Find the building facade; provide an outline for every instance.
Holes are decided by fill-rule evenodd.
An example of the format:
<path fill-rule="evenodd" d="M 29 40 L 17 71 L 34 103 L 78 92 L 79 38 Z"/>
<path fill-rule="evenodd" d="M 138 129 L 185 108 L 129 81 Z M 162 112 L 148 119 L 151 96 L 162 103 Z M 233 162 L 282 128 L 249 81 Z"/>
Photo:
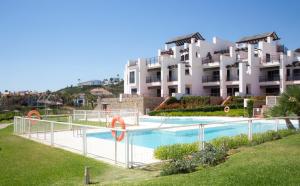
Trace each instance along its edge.
<path fill-rule="evenodd" d="M 295 51 L 287 50 L 283 45 L 279 43 L 279 38 L 275 32 L 266 33 L 242 38 L 236 42 L 231 42 L 214 37 L 211 43 L 207 41 L 198 32 L 175 38 L 165 43 L 165 48 L 158 51 L 158 56 L 151 58 L 139 58 L 136 60 L 129 60 L 125 66 L 124 79 L 124 94 L 135 94 L 154 97 L 161 97 L 181 95 L 218 96 L 225 98 L 228 96 L 242 96 L 251 95 L 255 96 L 264 95 L 277 95 L 284 91 L 287 86 L 295 84 L 300 85 L 300 53 L 296 49 Z"/>

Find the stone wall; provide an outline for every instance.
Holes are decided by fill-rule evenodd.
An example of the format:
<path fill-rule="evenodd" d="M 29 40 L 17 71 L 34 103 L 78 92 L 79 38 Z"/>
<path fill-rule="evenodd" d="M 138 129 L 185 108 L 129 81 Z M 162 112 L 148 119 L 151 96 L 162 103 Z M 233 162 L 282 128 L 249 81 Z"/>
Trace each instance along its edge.
<path fill-rule="evenodd" d="M 98 105 L 96 108 L 96 110 L 103 110 L 105 104 L 106 106 L 107 104 L 106 108 L 109 109 L 133 109 L 138 108 L 141 114 L 145 114 L 147 109 L 153 110 L 156 107 L 163 101 L 163 98 L 159 97 L 147 97 L 137 96 L 135 97 L 126 97 L 121 99 L 121 101 L 120 102 L 120 98 L 103 98 L 99 100 L 98 101 Z"/>

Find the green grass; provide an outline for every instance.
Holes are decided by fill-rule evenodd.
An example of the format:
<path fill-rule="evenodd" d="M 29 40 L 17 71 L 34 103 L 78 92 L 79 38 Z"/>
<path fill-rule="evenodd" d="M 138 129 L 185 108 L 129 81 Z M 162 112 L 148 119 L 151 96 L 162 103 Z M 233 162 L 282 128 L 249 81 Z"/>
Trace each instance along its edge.
<path fill-rule="evenodd" d="M 92 181 L 107 185 L 117 184 L 122 185 L 126 184 L 129 185 L 299 185 L 300 181 L 300 134 L 291 135 L 283 139 L 262 144 L 257 146 L 238 149 L 239 153 L 232 154 L 226 162 L 217 166 L 199 170 L 193 173 L 168 176 L 164 177 L 154 177 L 158 175 L 157 168 L 151 171 L 139 170 L 128 170 L 108 165 L 104 163 L 59 149 L 40 144 L 17 136 L 12 135 L 12 126 L 0 130 L 0 185 L 82 185 L 84 166 L 91 166 Z"/>
<path fill-rule="evenodd" d="M 223 111 L 204 112 L 200 111 L 193 111 L 189 112 L 185 111 L 186 112 L 172 111 L 165 112 L 163 111 L 159 112 L 156 114 L 154 115 L 159 116 L 226 116 L 233 117 L 240 116 L 244 116 L 244 109 L 232 109 L 227 113 L 226 113 Z"/>
<path fill-rule="evenodd" d="M 59 149 L 44 145 L 13 135 L 12 134 L 12 126 L 0 130 L 0 185 L 82 185 L 83 181 L 84 169 L 85 166 L 90 166 L 91 168 L 92 181 L 101 183 L 102 184 L 111 184 L 112 182 L 125 180 L 127 181 L 139 179 L 146 179 L 158 173 L 150 172 L 150 173 L 143 170 L 126 170 L 122 168 L 116 167 L 85 157 Z"/>
<path fill-rule="evenodd" d="M 206 168 L 193 173 L 177 175 L 167 176 L 140 182 L 135 182 L 134 185 L 299 185 L 300 181 L 300 134 L 296 134 L 280 140 L 269 142 L 253 147 L 247 147 L 240 149 L 241 152 L 231 155 L 226 162 L 215 167 Z M 132 183 L 128 183 L 128 185 L 133 185 Z"/>
<path fill-rule="evenodd" d="M 105 127 L 106 127 L 106 122 L 101 122 L 97 121 L 99 122 L 95 121 L 85 121 L 77 120 L 72 122 L 75 124 L 88 125 L 94 126 Z"/>

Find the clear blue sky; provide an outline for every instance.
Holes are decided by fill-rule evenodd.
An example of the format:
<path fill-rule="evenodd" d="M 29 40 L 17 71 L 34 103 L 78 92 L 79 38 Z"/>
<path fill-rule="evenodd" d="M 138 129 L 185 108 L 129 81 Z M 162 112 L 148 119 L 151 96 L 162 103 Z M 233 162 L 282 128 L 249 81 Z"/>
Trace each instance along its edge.
<path fill-rule="evenodd" d="M 157 48 L 162 48 L 165 41 L 172 37 L 192 32 L 199 31 L 207 40 L 211 40 L 213 36 L 217 36 L 234 41 L 245 35 L 250 35 L 262 32 L 276 31 L 288 48 L 293 49 L 300 47 L 300 16 L 299 11 L 300 1 L 291 1 L 287 0 L 281 1 L 262 0 L 245 2 L 240 0 L 227 1 L 196 1 L 168 0 L 129 1 L 121 0 L 27 0 L 0 0 L 0 91 L 9 90 L 56 90 L 71 84 L 76 84 L 78 77 L 82 80 L 101 79 L 113 76 L 119 73 L 123 77 L 123 69 L 127 59 L 133 59 L 139 57 L 151 57 L 157 55 Z"/>

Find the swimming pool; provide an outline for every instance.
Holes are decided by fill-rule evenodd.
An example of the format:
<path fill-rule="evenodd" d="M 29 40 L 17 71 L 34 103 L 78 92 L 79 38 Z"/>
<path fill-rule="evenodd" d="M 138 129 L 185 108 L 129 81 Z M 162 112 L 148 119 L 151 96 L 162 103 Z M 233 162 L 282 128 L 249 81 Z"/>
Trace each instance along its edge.
<path fill-rule="evenodd" d="M 212 118 L 204 117 L 206 118 L 202 118 L 184 117 L 183 118 L 177 117 L 172 117 L 174 118 L 168 117 L 155 117 L 151 118 L 148 117 L 144 118 L 140 118 L 140 122 L 142 123 L 146 123 L 146 124 L 150 123 L 154 123 L 171 124 L 181 124 L 179 125 L 186 124 L 197 124 L 202 123 L 200 124 L 205 124 L 213 122 L 217 122 L 220 121 L 220 118 L 215 118 L 217 117 Z"/>
<path fill-rule="evenodd" d="M 155 148 L 162 145 L 166 145 L 178 143 L 189 143 L 197 141 L 199 136 L 199 130 L 195 128 L 189 129 L 178 128 L 178 130 L 170 130 L 166 129 L 143 131 L 137 132 L 133 132 L 131 136 L 134 145 L 151 148 Z M 241 134 L 248 134 L 248 128 L 247 121 L 243 122 L 229 122 L 221 126 L 217 126 L 209 128 L 205 128 L 205 141 L 208 141 L 218 137 L 225 136 L 233 136 Z M 270 130 L 275 130 L 276 126 L 274 121 L 253 121 L 253 133 L 264 132 Z M 90 133 L 86 136 L 109 140 L 114 140 L 110 132 L 99 132 L 97 133 Z M 278 128 L 282 129 L 286 128 L 284 121 L 280 121 Z"/>

